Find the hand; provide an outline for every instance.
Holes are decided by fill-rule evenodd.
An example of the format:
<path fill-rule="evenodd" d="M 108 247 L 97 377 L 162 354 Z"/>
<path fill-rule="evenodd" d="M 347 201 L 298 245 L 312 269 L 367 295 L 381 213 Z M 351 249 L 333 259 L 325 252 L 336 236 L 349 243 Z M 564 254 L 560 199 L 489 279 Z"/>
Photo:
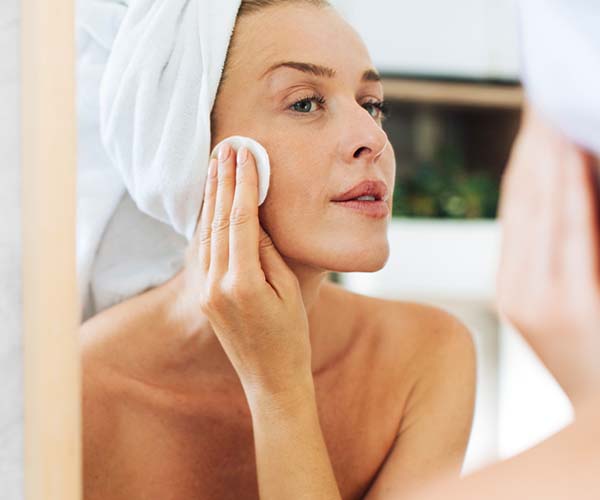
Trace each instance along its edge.
<path fill-rule="evenodd" d="M 185 300 L 191 305 L 192 314 L 205 314 L 247 392 L 251 390 L 284 391 L 302 377 L 311 377 L 311 355 L 307 316 L 297 278 L 287 265 L 260 224 L 258 216 L 258 176 L 255 161 L 251 153 L 247 153 L 247 160 L 236 167 L 237 161 L 234 150 L 225 144 L 226 159 L 211 161 L 205 191 L 204 202 L 195 236 L 187 251 L 184 278 Z"/>
<path fill-rule="evenodd" d="M 523 335 L 557 379 L 572 400 L 579 400 L 600 390 L 600 262 L 599 213 L 595 190 L 591 158 L 541 121 L 534 113 L 528 111 L 524 118 L 524 125 L 513 150 L 503 185 L 500 211 L 503 231 L 503 245 L 498 284 L 499 308 Z"/>

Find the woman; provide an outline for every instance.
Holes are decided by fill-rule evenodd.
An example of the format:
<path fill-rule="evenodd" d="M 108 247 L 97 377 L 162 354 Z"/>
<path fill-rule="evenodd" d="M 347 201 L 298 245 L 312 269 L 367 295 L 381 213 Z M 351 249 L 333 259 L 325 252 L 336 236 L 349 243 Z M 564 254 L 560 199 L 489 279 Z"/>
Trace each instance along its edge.
<path fill-rule="evenodd" d="M 383 90 L 367 51 L 357 34 L 325 1 L 276 1 L 243 1 L 213 114 L 213 146 L 231 134 L 255 137 L 270 152 L 272 175 L 268 199 L 257 211 L 255 160 L 238 161 L 230 148 L 222 148 L 218 165 L 213 164 L 197 231 L 182 272 L 166 284 L 96 315 L 82 326 L 84 413 L 84 474 L 86 499 L 155 498 L 186 499 L 267 498 L 317 498 L 335 493 L 344 498 L 402 498 L 434 476 L 459 474 L 471 428 L 475 384 L 474 351 L 469 332 L 454 317 L 432 307 L 360 296 L 327 281 L 328 272 L 377 271 L 388 259 L 387 227 L 395 176 L 394 152 L 381 126 Z M 293 438 L 297 454 L 288 461 L 276 459 L 278 448 Z M 380 201 L 345 203 L 335 200 L 371 195 Z M 320 479 L 307 484 L 306 475 Z"/>

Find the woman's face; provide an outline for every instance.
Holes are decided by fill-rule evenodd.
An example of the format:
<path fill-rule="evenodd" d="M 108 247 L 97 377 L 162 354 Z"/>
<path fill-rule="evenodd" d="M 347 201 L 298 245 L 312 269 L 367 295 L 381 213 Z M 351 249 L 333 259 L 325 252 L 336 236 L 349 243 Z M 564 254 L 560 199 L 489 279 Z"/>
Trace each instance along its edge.
<path fill-rule="evenodd" d="M 214 126 L 212 146 L 231 135 L 249 136 L 263 144 L 271 159 L 271 181 L 268 196 L 259 213 L 261 223 L 287 261 L 310 266 L 320 270 L 369 272 L 381 269 L 388 258 L 387 226 L 390 216 L 377 218 L 332 201 L 364 180 L 382 181 L 387 187 L 387 204 L 390 215 L 395 175 L 394 152 L 382 127 L 379 109 L 371 103 L 383 100 L 382 84 L 376 80 L 370 56 L 358 35 L 334 10 L 300 3 L 268 8 L 260 12 L 240 18 L 237 25 L 235 42 L 230 51 L 226 77 L 222 83 L 213 111 Z M 302 66 L 270 68 L 284 62 L 303 63 L 332 69 L 323 72 L 302 70 Z"/>

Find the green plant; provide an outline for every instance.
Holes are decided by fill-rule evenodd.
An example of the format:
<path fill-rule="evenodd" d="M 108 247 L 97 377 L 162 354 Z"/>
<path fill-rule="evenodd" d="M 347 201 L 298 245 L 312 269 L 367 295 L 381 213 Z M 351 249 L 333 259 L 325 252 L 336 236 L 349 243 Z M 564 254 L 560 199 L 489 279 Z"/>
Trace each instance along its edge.
<path fill-rule="evenodd" d="M 394 194 L 394 216 L 403 216 L 437 218 L 496 218 L 499 195 L 499 182 L 485 167 L 477 170 L 467 170 L 463 156 L 457 148 L 447 146 L 440 149 L 431 161 L 419 162 L 406 172 L 402 172 L 397 178 Z"/>

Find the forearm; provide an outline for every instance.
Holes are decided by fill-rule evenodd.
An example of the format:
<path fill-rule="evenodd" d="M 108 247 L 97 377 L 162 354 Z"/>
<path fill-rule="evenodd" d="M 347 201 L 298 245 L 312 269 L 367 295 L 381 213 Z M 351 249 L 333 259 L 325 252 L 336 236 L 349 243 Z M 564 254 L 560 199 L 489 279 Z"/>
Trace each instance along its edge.
<path fill-rule="evenodd" d="M 595 401 L 589 400 L 578 410 L 576 421 L 568 427 L 537 446 L 517 456 L 484 469 L 459 481 L 438 483 L 430 486 L 409 500 L 436 500 L 440 498 L 462 500 L 485 498 L 489 500 L 510 498 L 516 500 L 527 500 L 533 498 L 543 498 L 547 500 L 561 500 L 565 498 L 576 498 L 580 500 L 596 500 L 600 493 L 600 480 L 597 475 L 600 468 L 600 396 Z"/>
<path fill-rule="evenodd" d="M 285 498 L 319 500 L 337 500 L 341 498 L 319 422 L 313 382 L 311 377 L 306 382 L 298 384 L 290 390 L 275 394 L 260 390 L 252 391 L 248 398 L 252 415 L 260 496 L 261 500 L 277 500 Z"/>

